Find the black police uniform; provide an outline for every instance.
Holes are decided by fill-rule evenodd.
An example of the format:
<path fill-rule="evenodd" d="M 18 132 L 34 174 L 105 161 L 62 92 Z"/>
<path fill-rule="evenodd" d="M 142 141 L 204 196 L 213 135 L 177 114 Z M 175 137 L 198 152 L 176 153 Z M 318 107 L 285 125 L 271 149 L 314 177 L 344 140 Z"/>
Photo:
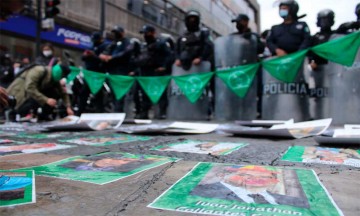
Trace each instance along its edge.
<path fill-rule="evenodd" d="M 169 71 L 167 70 L 162 73 L 156 72 L 156 69 L 161 67 L 166 69 L 168 68 L 169 62 L 173 60 L 170 49 L 167 45 L 165 40 L 156 37 L 155 41 L 149 44 L 144 44 L 141 53 L 136 60 L 136 64 L 139 68 L 139 76 L 157 76 L 168 75 Z M 147 119 L 148 117 L 148 112 L 152 105 L 151 101 L 139 85 L 137 85 L 136 93 L 134 98 L 135 102 L 136 110 L 136 118 Z M 164 93 L 161 98 L 159 103 L 160 107 L 160 115 L 164 115 L 166 111 L 167 103 L 167 95 L 168 94 Z"/>
<path fill-rule="evenodd" d="M 273 55 L 276 55 L 276 49 L 279 48 L 283 50 L 289 54 L 301 50 L 308 48 L 310 45 L 310 41 L 311 37 L 310 34 L 309 29 L 306 23 L 304 22 L 295 21 L 294 23 L 288 24 L 283 23 L 278 25 L 273 26 L 270 31 L 270 33 L 267 39 L 267 44 L 269 48 Z"/>
<path fill-rule="evenodd" d="M 205 29 L 203 29 L 193 32 L 187 31 L 177 40 L 176 55 L 176 59 L 180 59 L 182 66 L 184 70 L 189 70 L 192 64 L 192 62 L 195 58 L 199 58 L 203 61 L 213 62 L 213 44 L 210 38 L 209 30 Z"/>
<path fill-rule="evenodd" d="M 105 66 L 99 57 L 100 54 L 103 53 L 109 44 L 109 43 L 105 41 L 99 44 L 95 44 L 91 47 L 90 51 L 94 52 L 95 55 L 83 55 L 82 60 L 84 63 L 85 69 L 96 72 L 105 73 L 106 71 Z M 73 99 L 76 105 L 78 103 L 78 109 L 76 114 L 79 115 L 84 112 L 85 112 L 88 100 L 90 94 L 90 90 L 88 86 L 81 83 L 75 82 L 74 84 L 73 91 L 77 93 Z M 104 113 L 103 95 L 102 91 L 100 91 L 93 97 L 94 112 L 99 113 Z M 87 110 L 88 113 L 91 110 Z"/>

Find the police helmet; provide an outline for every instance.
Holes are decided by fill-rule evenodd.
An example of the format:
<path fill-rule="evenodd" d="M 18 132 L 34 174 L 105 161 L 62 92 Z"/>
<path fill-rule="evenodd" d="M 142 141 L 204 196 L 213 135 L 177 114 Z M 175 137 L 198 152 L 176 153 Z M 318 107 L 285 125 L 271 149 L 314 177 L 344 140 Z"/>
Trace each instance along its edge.
<path fill-rule="evenodd" d="M 334 22 L 335 14 L 332 10 L 328 9 L 325 9 L 318 12 L 317 17 L 317 26 L 323 28 L 330 27 L 334 25 L 335 21 Z"/>
<path fill-rule="evenodd" d="M 190 17 L 198 17 L 200 20 L 201 17 L 200 12 L 196 10 L 189 10 L 186 14 L 186 15 L 185 19 L 188 19 Z"/>
<path fill-rule="evenodd" d="M 112 32 L 119 34 L 124 32 L 124 28 L 120 26 L 117 25 L 113 27 L 111 31 Z"/>
<path fill-rule="evenodd" d="M 91 39 L 93 42 L 96 41 L 100 41 L 102 37 L 101 33 L 96 31 L 97 32 L 93 32 L 91 35 Z"/>
<path fill-rule="evenodd" d="M 356 6 L 355 11 L 355 13 L 359 18 L 360 14 L 360 4 L 359 2 Z"/>
<path fill-rule="evenodd" d="M 299 6 L 297 2 L 294 0 L 281 0 L 279 6 L 279 7 L 284 6 L 288 6 L 289 8 L 289 13 L 293 18 L 297 18 L 297 14 L 299 10 Z"/>

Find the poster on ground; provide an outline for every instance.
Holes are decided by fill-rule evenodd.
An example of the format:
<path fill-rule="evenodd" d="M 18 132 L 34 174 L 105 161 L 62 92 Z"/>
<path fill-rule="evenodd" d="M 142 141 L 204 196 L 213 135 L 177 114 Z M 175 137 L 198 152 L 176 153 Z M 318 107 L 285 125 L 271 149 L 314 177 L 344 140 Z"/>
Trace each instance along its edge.
<path fill-rule="evenodd" d="M 247 127 L 235 125 L 223 125 L 219 130 L 224 132 L 233 134 L 237 136 L 256 137 L 272 137 L 294 139 L 298 139 L 322 134 L 326 129 L 330 126 L 332 119 L 320 119 L 322 120 L 317 120 L 302 122 L 292 123 L 276 124 L 269 128 L 259 127 Z"/>
<path fill-rule="evenodd" d="M 128 153 L 116 152 L 109 153 L 105 153 L 89 156 L 78 156 L 69 158 L 41 166 L 31 167 L 35 172 L 36 175 L 39 175 L 66 179 L 85 182 L 102 185 L 108 183 L 127 177 L 152 168 L 171 162 L 175 162 L 179 159 L 160 156 L 150 155 L 136 155 Z M 29 169 L 28 167 L 23 169 Z"/>
<path fill-rule="evenodd" d="M 14 171 L 8 171 L 0 170 L 0 207 L 6 207 L 25 204 L 34 203 L 36 202 L 35 185 L 35 176 L 33 170 L 21 171 L 22 172 Z"/>
<path fill-rule="evenodd" d="M 227 142 L 202 141 L 198 140 L 184 140 L 186 141 L 178 142 L 164 145 L 156 146 L 150 150 L 165 151 L 185 152 L 190 153 L 205 154 L 218 155 L 226 155 L 247 145 L 247 144 L 243 143 Z"/>
<path fill-rule="evenodd" d="M 296 162 L 311 163 L 315 163 L 335 165 L 346 165 L 356 167 L 360 167 L 360 150 L 337 148 L 312 147 L 297 146 L 293 146 L 288 149 L 288 151 L 283 155 L 282 160 L 285 161 Z"/>
<path fill-rule="evenodd" d="M 342 213 L 319 180 L 313 170 L 270 167 L 271 166 L 241 165 L 222 164 L 210 163 L 200 163 L 187 174 L 148 206 L 152 208 L 189 213 L 213 215 L 235 215 L 239 216 L 258 215 L 266 216 L 275 215 L 300 215 L 305 216 L 322 215 L 333 216 L 342 215 Z"/>
<path fill-rule="evenodd" d="M 131 142 L 138 141 L 144 141 L 152 139 L 150 138 L 152 137 L 142 136 L 136 136 L 120 134 L 112 134 L 114 135 L 100 136 L 93 136 L 77 138 L 72 139 L 60 140 L 58 141 L 64 142 L 81 145 L 102 146 Z"/>
<path fill-rule="evenodd" d="M 35 143 L 34 144 L 30 144 L 10 145 L 6 145 L 8 146 L 1 145 L 0 148 L 0 156 L 11 155 L 18 154 L 35 153 L 44 152 L 62 149 L 70 148 L 75 147 L 70 145 L 65 145 L 53 143 Z"/>
<path fill-rule="evenodd" d="M 59 132 L 57 133 L 21 133 L 16 136 L 19 137 L 23 138 L 40 139 L 52 139 L 59 138 L 67 136 L 74 136 L 79 135 L 82 133 L 72 132 Z"/>

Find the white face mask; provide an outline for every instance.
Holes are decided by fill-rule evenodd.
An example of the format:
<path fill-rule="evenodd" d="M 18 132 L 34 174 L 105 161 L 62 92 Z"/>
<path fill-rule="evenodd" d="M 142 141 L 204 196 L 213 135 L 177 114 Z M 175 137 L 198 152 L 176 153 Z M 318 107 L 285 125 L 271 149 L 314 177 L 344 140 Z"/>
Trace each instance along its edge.
<path fill-rule="evenodd" d="M 47 57 L 51 56 L 52 55 L 52 51 L 50 50 L 44 50 L 43 53 L 44 56 Z"/>

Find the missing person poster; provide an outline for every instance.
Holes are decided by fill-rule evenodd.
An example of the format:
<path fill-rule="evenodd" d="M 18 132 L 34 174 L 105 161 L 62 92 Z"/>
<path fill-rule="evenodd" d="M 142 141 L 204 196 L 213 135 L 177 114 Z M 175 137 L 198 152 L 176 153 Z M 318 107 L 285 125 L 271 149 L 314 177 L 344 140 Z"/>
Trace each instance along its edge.
<path fill-rule="evenodd" d="M 62 149 L 71 148 L 75 146 L 68 145 L 64 145 L 53 143 L 33 143 L 35 144 L 29 144 L 13 145 L 9 145 L 5 146 L 3 145 L 0 146 L 0 156 L 11 155 L 18 154 L 35 153 L 44 152 Z"/>
<path fill-rule="evenodd" d="M 244 165 L 236 165 L 209 163 L 200 163 L 147 207 L 190 213 L 214 215 L 235 215 L 239 216 L 260 215 L 326 215 L 330 216 L 343 215 L 334 202 L 320 182 L 316 175 L 312 170 L 298 169 L 286 169 L 268 166 Z"/>
<path fill-rule="evenodd" d="M 311 163 L 315 163 L 335 165 L 346 165 L 356 167 L 360 167 L 360 150 L 347 149 L 339 148 L 314 147 L 293 146 L 288 149 L 288 151 L 283 155 L 282 160 L 285 161 L 296 162 Z"/>
<path fill-rule="evenodd" d="M 180 142 L 164 145 L 158 146 L 150 150 L 167 151 L 183 152 L 192 153 L 202 154 L 221 155 L 225 155 L 229 154 L 238 149 L 247 145 L 247 144 L 243 143 L 225 142 L 206 141 L 194 140 L 188 140 Z"/>
<path fill-rule="evenodd" d="M 144 141 L 149 140 L 152 138 L 145 136 L 138 136 L 119 134 L 111 134 L 113 135 L 99 136 L 93 136 L 70 139 L 62 140 L 59 141 L 70 143 L 81 145 L 102 146 L 131 142 L 136 141 Z"/>
<path fill-rule="evenodd" d="M 35 185 L 35 178 L 34 171 L 30 170 L 18 172 L 18 171 L 0 171 L 0 207 L 6 207 L 25 204 L 34 203 L 36 202 Z"/>
<path fill-rule="evenodd" d="M 89 156 L 78 156 L 69 158 L 59 161 L 41 166 L 31 167 L 34 170 L 36 175 L 41 175 L 46 176 L 86 182 L 102 185 L 108 183 L 133 175 L 138 173 L 170 162 L 174 162 L 178 160 L 177 158 L 172 158 L 160 156 L 148 155 L 136 155 L 128 153 L 114 152 L 109 153 L 105 153 Z M 28 169 L 30 168 L 24 168 L 18 170 Z"/>

